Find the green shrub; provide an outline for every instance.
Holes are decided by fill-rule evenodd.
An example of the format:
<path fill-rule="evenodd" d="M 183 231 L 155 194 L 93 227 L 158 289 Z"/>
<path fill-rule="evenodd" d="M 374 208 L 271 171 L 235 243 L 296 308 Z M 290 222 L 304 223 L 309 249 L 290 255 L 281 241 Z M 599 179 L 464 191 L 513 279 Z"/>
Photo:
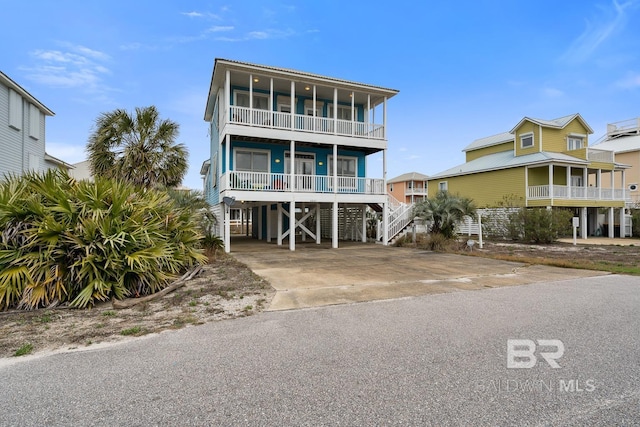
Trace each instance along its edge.
<path fill-rule="evenodd" d="M 205 261 L 199 246 L 199 237 L 191 210 L 178 208 L 166 192 L 152 189 L 144 190 L 121 181 L 99 178 L 95 182 L 76 181 L 60 171 L 50 171 L 43 174 L 28 174 L 23 177 L 9 177 L 0 184 L 0 303 L 0 310 L 9 307 L 35 308 L 58 302 L 69 302 L 76 307 L 84 307 L 113 298 L 151 294 L 165 287 L 170 280 L 189 267 Z"/>
<path fill-rule="evenodd" d="M 640 237 L 640 209 L 636 209 L 632 210 L 632 236 L 635 237 Z"/>
<path fill-rule="evenodd" d="M 531 208 L 522 208 L 515 212 L 510 214 L 508 230 L 511 238 L 515 240 L 521 239 L 526 242 L 545 243 L 551 243 L 564 236 L 570 235 L 572 229 L 571 220 L 573 216 L 572 211 L 561 209 Z"/>

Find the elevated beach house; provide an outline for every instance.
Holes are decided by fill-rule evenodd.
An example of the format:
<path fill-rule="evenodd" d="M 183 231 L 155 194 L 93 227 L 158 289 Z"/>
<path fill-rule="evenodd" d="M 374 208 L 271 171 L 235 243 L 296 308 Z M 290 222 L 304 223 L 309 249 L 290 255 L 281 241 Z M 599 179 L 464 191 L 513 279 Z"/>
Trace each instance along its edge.
<path fill-rule="evenodd" d="M 628 165 L 616 162 L 616 154 L 612 150 L 589 147 L 588 136 L 594 132 L 579 113 L 551 120 L 544 120 L 525 117 L 509 131 L 474 141 L 464 149 L 467 162 L 428 177 L 428 195 L 433 198 L 438 190 L 444 190 L 474 199 L 477 206 L 485 208 L 496 208 L 505 198 L 520 199 L 525 207 L 545 207 L 551 209 L 570 209 L 580 221 L 579 231 L 582 238 L 592 235 L 607 235 L 614 238 L 615 224 L 624 232 L 618 232 L 622 238 L 629 234 L 631 228 L 618 226 L 628 222 L 624 203 L 630 199 L 625 173 Z"/>
<path fill-rule="evenodd" d="M 211 154 L 202 167 L 206 197 L 213 207 L 219 222 L 218 234 L 223 237 L 226 251 L 231 251 L 229 216 L 232 208 L 246 210 L 245 218 L 251 218 L 250 235 L 254 238 L 283 245 L 286 240 L 291 250 L 295 250 L 296 240 L 319 243 L 328 238 L 335 249 L 342 239 L 366 241 L 366 206 L 388 213 L 385 184 L 385 170 L 387 145 L 387 103 L 398 91 L 381 87 L 282 68 L 216 58 L 210 86 L 204 118 L 210 125 Z M 383 162 L 378 166 L 380 179 L 368 178 L 367 157 L 382 151 Z M 387 223 L 388 214 L 382 220 Z"/>

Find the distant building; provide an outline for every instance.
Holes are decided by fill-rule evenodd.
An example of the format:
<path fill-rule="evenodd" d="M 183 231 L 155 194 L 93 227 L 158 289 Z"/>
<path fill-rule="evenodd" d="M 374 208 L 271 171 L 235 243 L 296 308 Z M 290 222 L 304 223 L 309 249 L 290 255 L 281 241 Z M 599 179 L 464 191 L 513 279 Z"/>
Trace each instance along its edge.
<path fill-rule="evenodd" d="M 387 192 L 397 200 L 409 204 L 413 204 L 426 200 L 428 193 L 428 176 L 426 175 L 415 172 L 410 172 L 398 176 L 387 181 Z"/>
<path fill-rule="evenodd" d="M 597 149 L 613 151 L 615 154 L 615 161 L 631 166 L 626 172 L 623 183 L 620 176 L 616 175 L 613 183 L 605 181 L 602 184 L 607 188 L 615 187 L 616 188 L 624 187 L 628 190 L 629 196 L 628 204 L 632 207 L 640 208 L 640 118 L 636 118 L 629 120 L 613 123 L 607 125 L 607 133 L 604 141 L 594 146 Z"/>
<path fill-rule="evenodd" d="M 88 180 L 92 180 L 93 176 L 90 169 L 90 164 L 89 160 L 86 160 L 73 164 L 74 168 L 68 173 L 73 177 L 78 180 L 82 180 L 86 179 Z"/>
<path fill-rule="evenodd" d="M 54 116 L 53 112 L 0 70 L 0 146 L 2 150 L 2 156 L 0 156 L 0 176 L 7 174 L 13 174 L 20 175 L 29 171 L 35 171 L 40 172 L 55 168 L 70 170 L 73 166 L 61 160 L 47 154 L 45 150 L 46 116 Z"/>

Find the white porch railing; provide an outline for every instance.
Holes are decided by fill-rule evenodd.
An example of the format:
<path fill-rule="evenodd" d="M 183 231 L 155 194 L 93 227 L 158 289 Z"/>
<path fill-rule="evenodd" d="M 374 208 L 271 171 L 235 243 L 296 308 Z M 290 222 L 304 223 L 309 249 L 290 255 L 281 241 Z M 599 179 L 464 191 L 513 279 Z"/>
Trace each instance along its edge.
<path fill-rule="evenodd" d="M 235 171 L 231 171 L 222 175 L 220 181 L 221 191 L 230 190 L 281 192 L 289 191 L 304 192 L 329 193 L 334 192 L 334 180 L 332 176 L 312 175 L 293 175 L 293 182 L 290 174 Z M 336 193 L 362 194 L 381 195 L 385 194 L 384 181 L 380 179 L 353 177 L 346 177 L 338 176 Z"/>
<path fill-rule="evenodd" d="M 587 159 L 590 161 L 598 162 L 613 163 L 615 160 L 615 155 L 613 151 L 595 149 L 591 148 L 587 148 Z"/>
<path fill-rule="evenodd" d="M 569 186 L 553 185 L 553 199 L 570 199 L 593 200 L 630 200 L 630 194 L 629 190 L 621 189 L 616 189 L 593 187 L 581 187 Z M 527 194 L 529 200 L 542 199 L 551 199 L 550 186 L 546 185 L 540 185 L 536 186 L 529 186 Z"/>
<path fill-rule="evenodd" d="M 357 121 L 335 120 L 331 118 L 319 117 L 248 108 L 235 106 L 231 106 L 230 109 L 229 119 L 230 123 L 251 126 L 280 129 L 289 129 L 304 132 L 341 135 L 372 139 L 384 139 L 384 126 L 379 124 L 366 123 Z"/>

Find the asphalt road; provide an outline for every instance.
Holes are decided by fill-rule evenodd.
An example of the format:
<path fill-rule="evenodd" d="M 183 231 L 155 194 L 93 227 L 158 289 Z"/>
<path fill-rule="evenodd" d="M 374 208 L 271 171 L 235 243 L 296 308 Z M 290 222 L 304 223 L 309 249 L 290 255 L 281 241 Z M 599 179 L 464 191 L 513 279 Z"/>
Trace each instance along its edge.
<path fill-rule="evenodd" d="M 0 426 L 111 425 L 312 426 L 335 425 L 640 425 L 640 277 L 605 276 L 558 282 L 423 296 L 396 300 L 267 313 L 232 321 L 225 321 L 149 337 L 103 349 L 54 355 L 0 366 Z M 507 369 L 507 339 L 561 340 L 565 353 L 555 361 L 561 366 L 553 370 L 541 353 L 559 353 L 557 346 L 539 345 L 534 354 L 538 364 L 528 369 Z M 530 363 L 530 356 L 512 360 Z"/>

